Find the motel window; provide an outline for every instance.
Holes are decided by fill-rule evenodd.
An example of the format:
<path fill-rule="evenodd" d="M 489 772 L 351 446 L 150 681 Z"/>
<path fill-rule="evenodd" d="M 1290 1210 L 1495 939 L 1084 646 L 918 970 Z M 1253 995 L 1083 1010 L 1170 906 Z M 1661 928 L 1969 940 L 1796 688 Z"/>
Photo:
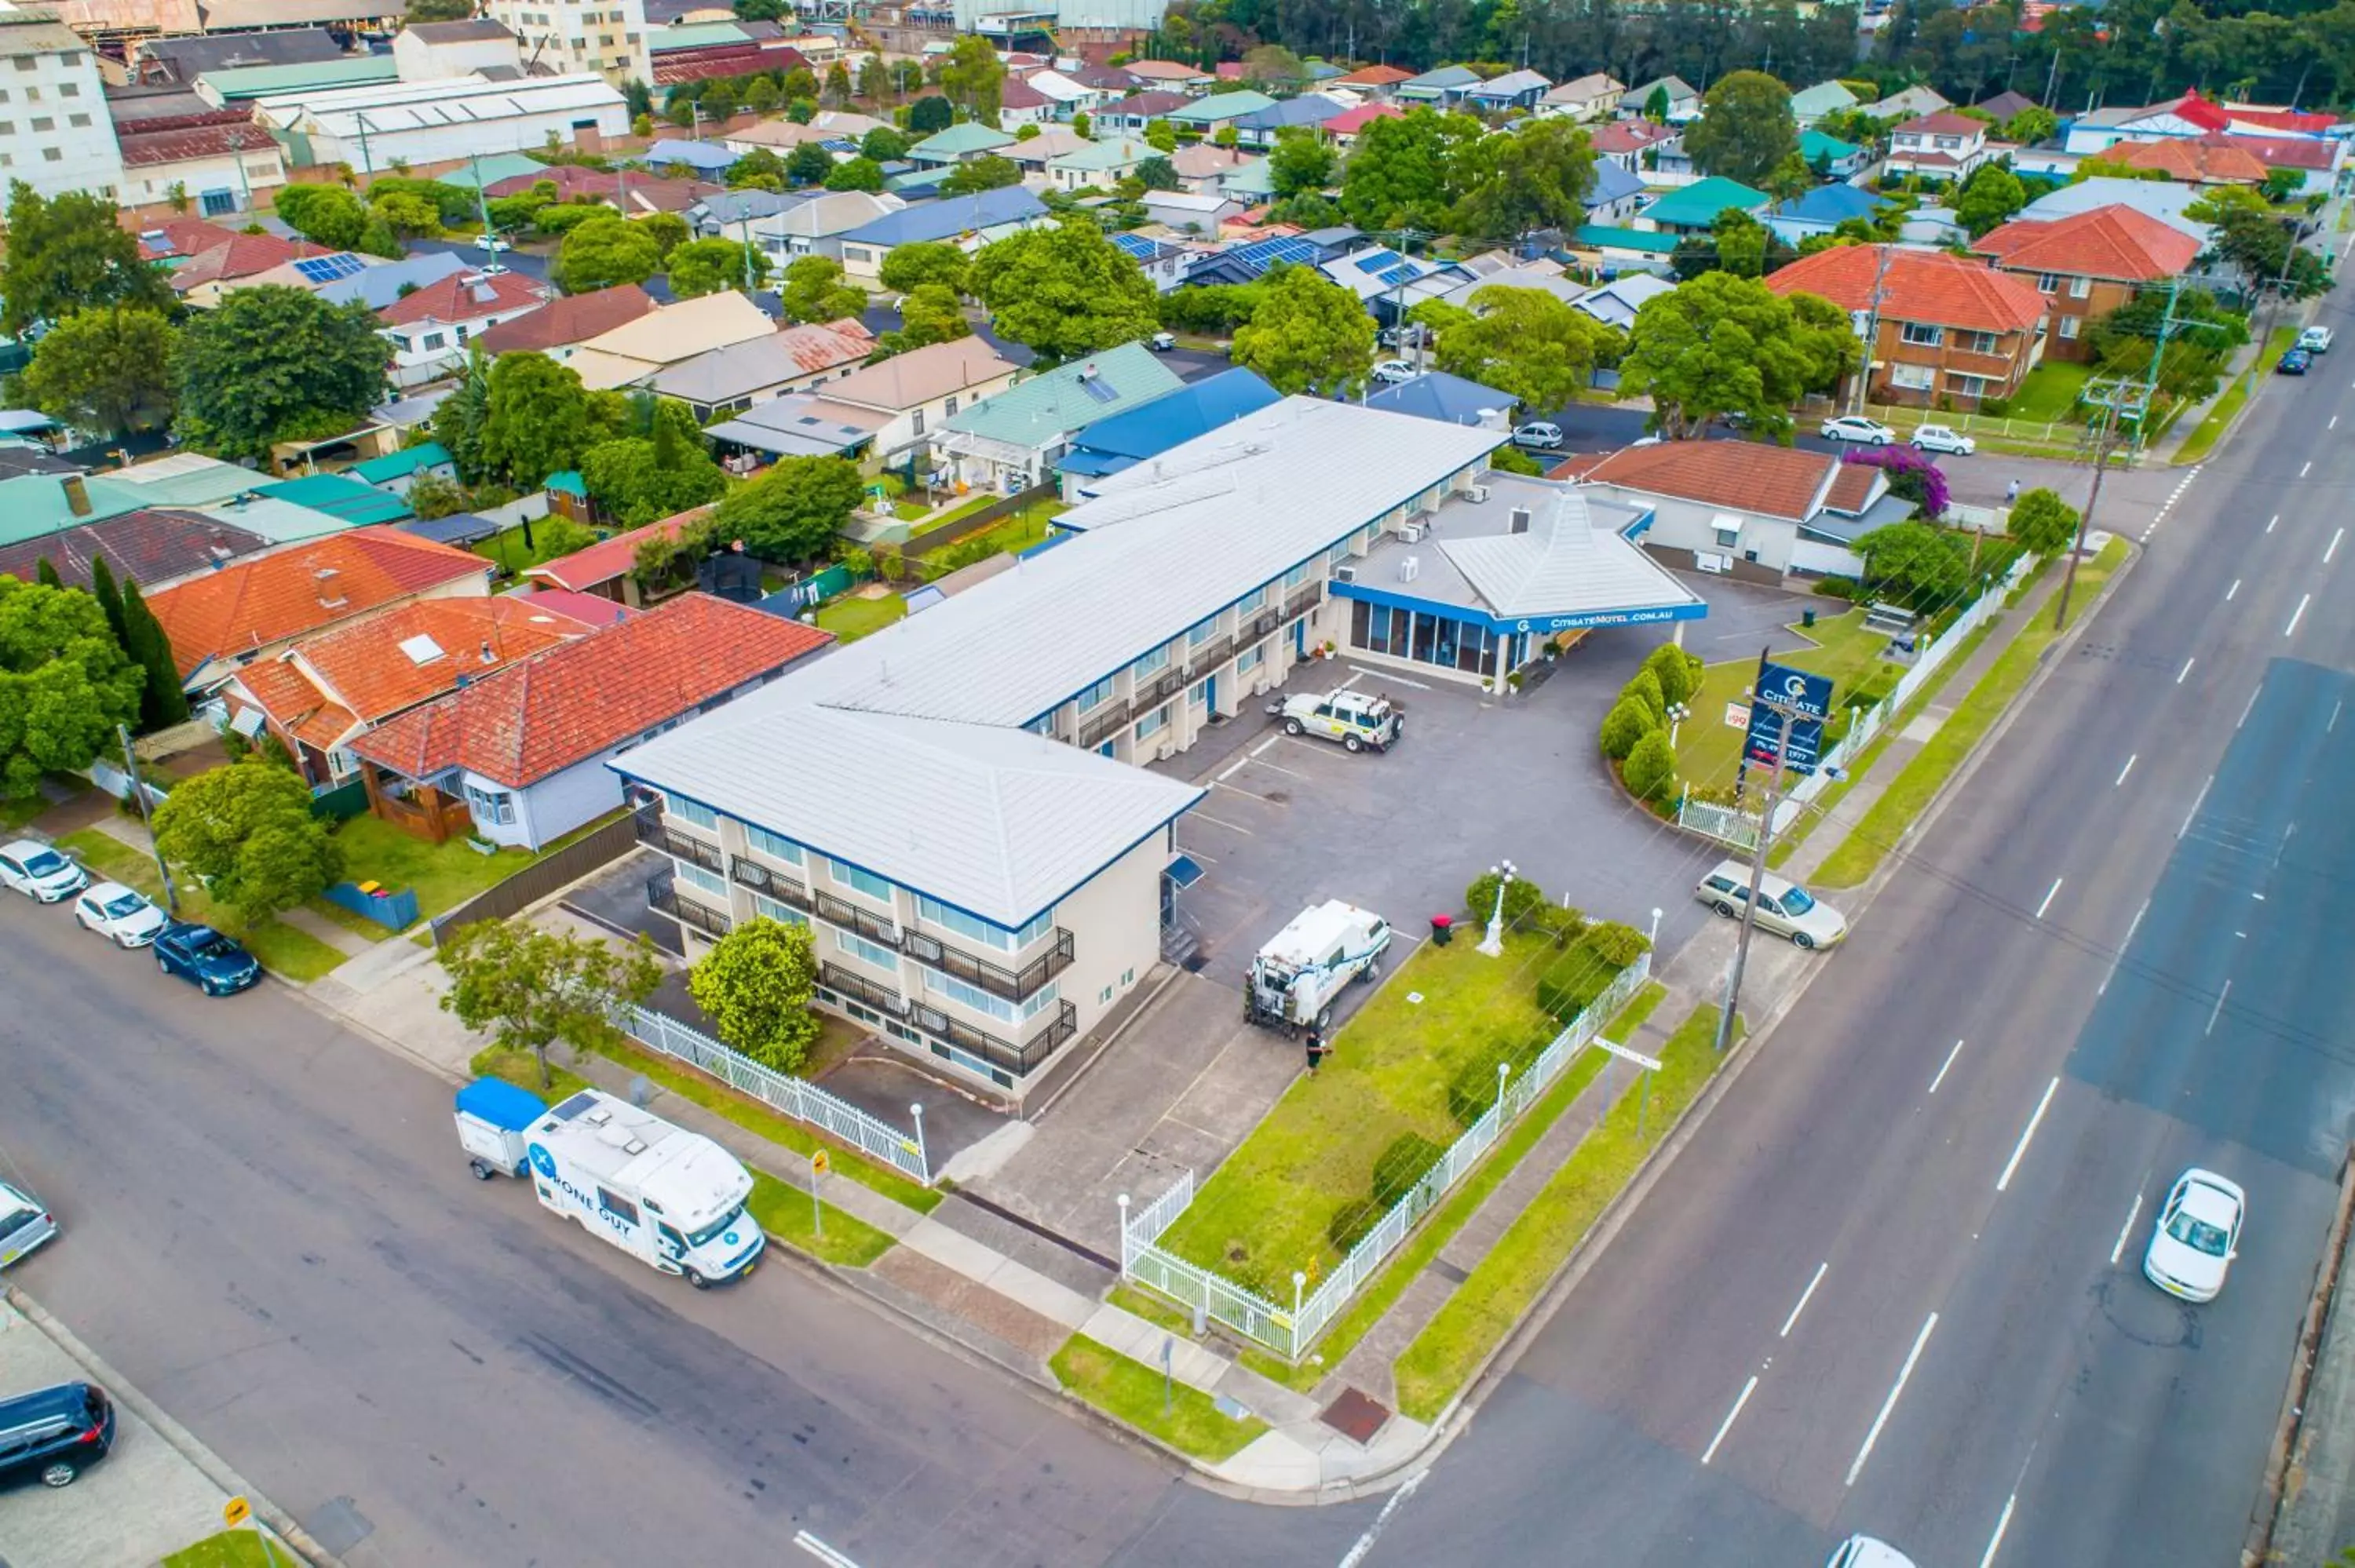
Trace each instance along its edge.
<path fill-rule="evenodd" d="M 728 896 L 728 882 L 718 874 L 693 863 L 681 863 L 677 865 L 675 874 L 677 879 L 709 895 L 724 899 Z"/>
<path fill-rule="evenodd" d="M 1059 983 L 1050 983 L 1028 999 L 1021 1007 L 1021 1015 L 1026 1021 L 1059 1001 Z"/>
<path fill-rule="evenodd" d="M 1170 659 L 1169 650 L 1166 644 L 1139 658 L 1132 666 L 1133 676 L 1139 682 L 1148 681 L 1168 665 Z"/>
<path fill-rule="evenodd" d="M 806 918 L 800 911 L 763 895 L 754 894 L 752 899 L 755 915 L 787 925 L 806 925 Z"/>
<path fill-rule="evenodd" d="M 801 865 L 805 863 L 805 854 L 800 845 L 763 829 L 747 824 L 746 830 L 749 842 L 755 851 L 791 864 Z"/>
<path fill-rule="evenodd" d="M 1198 648 L 1212 640 L 1217 630 L 1218 616 L 1212 615 L 1197 623 L 1188 630 L 1187 640 L 1189 649 Z"/>
<path fill-rule="evenodd" d="M 1018 931 L 1011 931 L 921 894 L 917 896 L 918 914 L 926 922 L 954 932 L 972 941 L 1003 951 L 1019 950 L 1052 927 L 1052 910 L 1040 913 Z"/>
<path fill-rule="evenodd" d="M 897 969 L 898 956 L 890 949 L 850 932 L 836 929 L 835 939 L 839 949 L 869 964 L 888 969 Z"/>
<path fill-rule="evenodd" d="M 836 860 L 829 863 L 830 876 L 835 883 L 849 887 L 868 897 L 880 901 L 890 901 L 893 885 L 884 879 L 860 868 Z"/>
<path fill-rule="evenodd" d="M 674 796 L 666 798 L 666 814 L 704 831 L 717 831 L 719 820 L 717 812 L 713 809 Z"/>
<path fill-rule="evenodd" d="M 1081 693 L 1076 700 L 1079 711 L 1084 714 L 1110 700 L 1114 694 L 1114 679 L 1108 676 Z"/>
<path fill-rule="evenodd" d="M 1144 716 L 1135 726 L 1135 736 L 1139 741 L 1145 740 L 1167 727 L 1170 715 L 1170 708 L 1166 705 Z"/>
<path fill-rule="evenodd" d="M 1987 332 L 1974 332 L 1967 334 L 1964 345 L 1967 352 L 1981 355 L 1994 355 L 1999 350 L 1998 334 Z"/>
<path fill-rule="evenodd" d="M 1014 1004 L 956 978 L 927 969 L 922 972 L 926 991 L 1006 1022 L 1016 1022 L 1017 1015 Z"/>
<path fill-rule="evenodd" d="M 1236 673 L 1239 677 L 1249 674 L 1260 666 L 1263 658 L 1263 644 L 1255 644 L 1237 657 L 1235 663 Z"/>
<path fill-rule="evenodd" d="M 1908 345 L 1934 347 L 1942 344 L 1944 335 L 1942 327 L 1933 324 L 1904 323 L 1902 326 L 1902 341 Z"/>
<path fill-rule="evenodd" d="M 1239 616 L 1247 617 L 1253 615 L 1264 605 L 1268 597 L 1267 585 L 1263 585 L 1239 600 L 1236 606 Z"/>

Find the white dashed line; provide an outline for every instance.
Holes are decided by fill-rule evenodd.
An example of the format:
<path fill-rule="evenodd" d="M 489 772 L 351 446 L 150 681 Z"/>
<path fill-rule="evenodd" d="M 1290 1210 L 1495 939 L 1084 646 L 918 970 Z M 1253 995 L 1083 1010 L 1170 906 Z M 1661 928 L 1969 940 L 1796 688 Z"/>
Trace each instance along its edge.
<path fill-rule="evenodd" d="M 2262 685 L 2253 689 L 2251 694 L 2235 726 L 2236 731 L 2243 726 L 2253 709 L 2262 689 Z"/>
<path fill-rule="evenodd" d="M 1754 1374 L 1750 1377 L 1700 1457 L 1700 1463 L 1704 1467 L 1708 1467 L 1747 1401 L 1758 1384 L 1758 1377 Z"/>
<path fill-rule="evenodd" d="M 2323 556 L 2323 564 L 2327 565 L 2331 564 L 2337 549 L 2341 542 L 2345 532 L 2344 526 L 2335 531 Z"/>
<path fill-rule="evenodd" d="M 2309 474 L 2312 464 L 2312 460 L 2308 459 L 2301 467 L 2298 476 L 2301 480 Z"/>
<path fill-rule="evenodd" d="M 2110 1255 L 2110 1263 L 2114 1266 L 2119 1262 L 2139 1213 L 2143 1194 L 2137 1191 L 2127 1216 Z"/>
<path fill-rule="evenodd" d="M 2287 637 L 2294 634 L 2306 609 L 2309 603 L 2311 595 L 2303 595 L 2285 630 L 2284 636 Z"/>
<path fill-rule="evenodd" d="M 2265 533 L 2271 534 L 2279 521 L 2279 514 L 2272 515 L 2265 528 Z"/>
<path fill-rule="evenodd" d="M 1934 1095 L 1953 1065 L 1965 1043 L 1963 1039 L 1957 1039 L 1929 1087 L 1928 1094 Z"/>
<path fill-rule="evenodd" d="M 2230 602 L 2234 599 L 2241 585 L 2241 579 L 2236 578 L 2231 585 L 2225 597 L 2226 602 Z"/>
<path fill-rule="evenodd" d="M 2130 756 L 2114 782 L 2114 788 L 2121 787 L 2130 773 L 2138 759 L 2138 753 Z"/>
<path fill-rule="evenodd" d="M 1886 1422 L 1892 1412 L 1935 1326 L 1938 1315 L 1933 1311 L 1929 1316 L 1917 1337 L 1884 1404 L 1870 1428 L 1847 1476 L 1846 1485 L 1852 1488 L 1870 1454 Z"/>
<path fill-rule="evenodd" d="M 2181 685 L 2196 662 L 2196 656 L 2188 657 L 2179 672 L 2175 683 Z"/>
<path fill-rule="evenodd" d="M 2037 908 L 2035 918 L 2041 921 L 2063 884 L 2064 878 L 2057 875 L 2054 882 Z"/>
<path fill-rule="evenodd" d="M 2030 1119 L 1997 1184 L 1998 1192 L 2005 1192 L 2024 1156 L 2058 1086 L 2059 1079 L 2057 1075 L 2052 1078 Z"/>
<path fill-rule="evenodd" d="M 1787 1338 L 1811 1298 L 1814 1292 L 1828 1272 L 1828 1262 L 1821 1263 L 1782 1327 L 1777 1338 Z"/>
<path fill-rule="evenodd" d="M 1996 1560 L 2016 1507 L 2016 1493 L 2008 1498 L 2000 1514 L 1993 1535 L 1980 1561 L 1979 1568 L 1991 1568 Z"/>

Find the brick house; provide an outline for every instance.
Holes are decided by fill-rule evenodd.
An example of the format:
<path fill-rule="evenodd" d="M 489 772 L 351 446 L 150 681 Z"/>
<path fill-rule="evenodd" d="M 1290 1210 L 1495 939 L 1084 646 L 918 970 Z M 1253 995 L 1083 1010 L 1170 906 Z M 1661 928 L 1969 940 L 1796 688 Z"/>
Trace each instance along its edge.
<path fill-rule="evenodd" d="M 2200 251 L 2200 241 L 2161 221 L 2125 206 L 2110 206 L 2051 221 L 2011 221 L 1984 236 L 1973 247 L 1999 270 L 2026 281 L 2043 297 L 2051 323 L 2047 352 L 2058 359 L 2079 361 L 2092 357 L 2083 335 L 2088 323 L 2106 316 L 2129 302 L 2140 288 L 2175 277 L 2190 265 Z"/>
<path fill-rule="evenodd" d="M 1950 254 L 1884 246 L 1843 246 L 1801 259 L 1766 278 L 1767 286 L 1779 294 L 1815 293 L 1847 311 L 1868 348 L 1869 396 L 1877 402 L 1973 409 L 1986 397 L 2011 396 L 2042 355 L 2048 302 L 2031 282 Z"/>

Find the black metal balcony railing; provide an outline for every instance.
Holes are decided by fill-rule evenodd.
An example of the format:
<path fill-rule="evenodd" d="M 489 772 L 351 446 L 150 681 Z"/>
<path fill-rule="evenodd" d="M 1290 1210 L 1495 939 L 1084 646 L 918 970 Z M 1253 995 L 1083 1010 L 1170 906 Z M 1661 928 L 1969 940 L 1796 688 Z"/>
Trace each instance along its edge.
<path fill-rule="evenodd" d="M 1248 640 L 1255 640 L 1275 630 L 1283 621 L 1285 613 L 1279 608 L 1273 608 L 1260 614 L 1244 630 L 1242 636 Z"/>
<path fill-rule="evenodd" d="M 643 810 L 635 814 L 634 836 L 642 843 L 679 859 L 688 861 L 713 872 L 725 872 L 726 861 L 716 846 L 669 827 L 657 813 Z"/>
<path fill-rule="evenodd" d="M 898 993 L 837 964 L 824 960 L 820 966 L 820 981 L 826 988 L 875 1009 L 897 1012 L 901 1008 L 901 1000 Z"/>
<path fill-rule="evenodd" d="M 804 886 L 766 866 L 742 856 L 733 856 L 730 861 L 730 875 L 735 882 L 761 895 L 805 912 L 814 911 L 815 904 L 812 895 Z"/>
<path fill-rule="evenodd" d="M 1231 637 L 1218 637 L 1198 648 L 1189 650 L 1185 658 L 1189 671 L 1196 674 L 1206 673 L 1221 666 L 1234 652 L 1235 639 Z"/>
<path fill-rule="evenodd" d="M 1077 745 L 1083 749 L 1091 749 L 1124 727 L 1129 720 L 1130 709 L 1126 703 L 1112 702 L 1084 718 L 1078 733 Z"/>
<path fill-rule="evenodd" d="M 650 878 L 645 885 L 648 907 L 672 916 L 681 923 L 716 939 L 728 935 L 733 923 L 727 916 L 709 909 L 691 899 L 682 899 L 677 895 L 675 879 L 666 872 Z"/>
<path fill-rule="evenodd" d="M 918 961 L 1015 1002 L 1025 1001 L 1071 964 L 1074 941 L 1070 930 L 1055 927 L 1045 953 L 1015 969 L 983 959 L 964 950 L 947 946 L 927 933 L 911 929 L 904 934 L 903 948 Z"/>
<path fill-rule="evenodd" d="M 1298 589 L 1286 599 L 1282 610 L 1282 619 L 1288 621 L 1314 609 L 1321 599 L 1323 588 L 1320 583 L 1312 583 Z"/>
<path fill-rule="evenodd" d="M 1172 666 L 1149 682 L 1139 682 L 1130 706 L 1140 713 L 1152 707 L 1180 689 L 1186 683 L 1187 676 L 1184 668 Z"/>
<path fill-rule="evenodd" d="M 813 907 L 817 916 L 834 925 L 852 931 L 881 946 L 895 948 L 900 946 L 900 932 L 893 923 L 829 894 L 818 893 L 814 895 Z"/>
<path fill-rule="evenodd" d="M 1060 1001 L 1049 1025 L 1018 1045 L 996 1034 L 968 1025 L 921 1002 L 910 1006 L 907 1021 L 920 1030 L 969 1054 L 1018 1075 L 1028 1075 L 1076 1033 L 1076 1011 L 1072 1002 Z"/>

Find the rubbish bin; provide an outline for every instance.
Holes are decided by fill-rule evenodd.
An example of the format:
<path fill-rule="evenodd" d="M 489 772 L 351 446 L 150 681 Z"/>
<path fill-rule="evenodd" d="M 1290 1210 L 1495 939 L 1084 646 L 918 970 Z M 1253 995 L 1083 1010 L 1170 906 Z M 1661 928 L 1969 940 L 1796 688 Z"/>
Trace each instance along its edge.
<path fill-rule="evenodd" d="M 1812 608 L 1805 608 L 1803 611 L 1802 628 L 1811 629 L 1817 624 L 1817 610 Z"/>
<path fill-rule="evenodd" d="M 1447 946 L 1452 939 L 1454 921 L 1451 915 L 1438 914 L 1431 916 L 1430 921 L 1432 941 L 1438 946 Z"/>

